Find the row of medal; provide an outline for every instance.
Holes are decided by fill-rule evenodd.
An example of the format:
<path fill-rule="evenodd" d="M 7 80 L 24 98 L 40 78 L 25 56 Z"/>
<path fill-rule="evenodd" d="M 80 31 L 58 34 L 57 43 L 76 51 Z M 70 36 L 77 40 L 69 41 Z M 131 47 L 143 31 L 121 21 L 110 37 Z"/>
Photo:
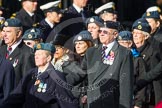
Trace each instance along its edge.
<path fill-rule="evenodd" d="M 43 93 L 46 92 L 46 89 L 47 89 L 47 84 L 46 83 L 43 83 L 40 80 L 36 80 L 35 84 L 34 85 L 38 85 L 37 92 L 43 92 Z M 39 85 L 38 85 L 39 84 Z"/>

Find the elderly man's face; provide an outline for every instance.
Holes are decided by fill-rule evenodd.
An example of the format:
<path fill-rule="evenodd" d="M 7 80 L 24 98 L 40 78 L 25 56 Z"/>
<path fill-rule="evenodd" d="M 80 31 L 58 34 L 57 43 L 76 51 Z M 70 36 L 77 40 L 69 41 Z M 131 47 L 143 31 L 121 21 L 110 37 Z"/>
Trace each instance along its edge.
<path fill-rule="evenodd" d="M 42 67 L 46 65 L 46 64 L 50 62 L 49 61 L 48 58 L 49 60 L 48 56 L 49 58 L 48 51 L 42 50 L 36 50 L 35 55 L 35 65 L 38 67 Z"/>
<path fill-rule="evenodd" d="M 37 7 L 37 1 L 24 1 L 23 4 L 23 8 L 28 11 L 32 13 L 35 11 L 36 11 Z"/>
<path fill-rule="evenodd" d="M 101 27 L 99 31 L 99 38 L 101 43 L 106 45 L 114 41 L 117 35 L 117 33 L 114 29 L 106 28 Z"/>
<path fill-rule="evenodd" d="M 20 38 L 21 34 L 20 32 L 22 32 L 15 27 L 4 27 L 2 31 L 2 35 L 5 43 L 6 44 L 9 46 L 13 45 L 13 44 Z"/>
<path fill-rule="evenodd" d="M 147 37 L 141 30 L 134 29 L 133 32 L 133 40 L 137 48 L 138 48 L 144 45 L 145 40 L 148 39 L 148 35 Z"/>

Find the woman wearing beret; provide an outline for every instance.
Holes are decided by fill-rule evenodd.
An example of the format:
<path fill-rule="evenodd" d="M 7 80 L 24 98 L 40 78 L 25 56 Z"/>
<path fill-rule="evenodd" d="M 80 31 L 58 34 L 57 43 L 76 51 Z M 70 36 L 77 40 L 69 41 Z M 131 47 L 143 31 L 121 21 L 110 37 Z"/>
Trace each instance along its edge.
<path fill-rule="evenodd" d="M 73 56 L 75 56 L 75 61 L 73 61 L 73 63 L 77 63 L 75 64 L 80 66 L 84 56 L 88 48 L 92 47 L 93 45 L 93 39 L 90 33 L 91 32 L 86 31 L 82 31 L 78 34 L 77 34 L 73 40 L 73 42 L 75 49 L 75 53 L 77 53 Z M 88 84 L 87 80 L 89 79 L 85 78 L 83 81 L 78 84 L 77 84 L 78 82 L 75 83 L 78 85 L 74 86 L 73 91 L 73 95 L 80 100 L 80 108 L 87 108 L 87 102 L 86 87 L 88 85 L 87 82 Z M 68 74 L 66 75 L 67 84 L 68 83 L 72 85 L 76 85 L 71 83 L 71 76 L 69 76 L 73 74 L 69 73 L 68 73 L 67 68 L 73 69 L 71 68 L 73 68 L 71 64 L 69 62 L 69 65 L 67 65 L 65 64 L 63 68 L 64 69 L 64 73 Z"/>
<path fill-rule="evenodd" d="M 66 84 L 65 81 L 64 75 L 60 72 L 56 71 L 53 67 L 51 63 L 51 61 L 53 54 L 55 51 L 55 49 L 53 45 L 48 43 L 39 43 L 34 46 L 35 58 L 35 64 L 37 67 L 30 70 L 26 76 L 21 80 L 17 87 L 12 93 L 9 97 L 5 102 L 4 104 L 4 108 L 51 108 L 78 108 L 77 102 L 76 102 L 71 93 L 69 89 L 64 87 L 65 86 L 61 84 Z"/>
<path fill-rule="evenodd" d="M 86 20 L 87 28 L 87 30 L 90 32 L 93 39 L 94 46 L 95 45 L 97 45 L 101 42 L 99 42 L 99 37 L 98 39 L 99 35 L 99 32 L 98 32 L 100 28 L 101 24 L 102 26 L 103 21 L 100 17 L 96 16 L 93 16 L 89 18 Z"/>

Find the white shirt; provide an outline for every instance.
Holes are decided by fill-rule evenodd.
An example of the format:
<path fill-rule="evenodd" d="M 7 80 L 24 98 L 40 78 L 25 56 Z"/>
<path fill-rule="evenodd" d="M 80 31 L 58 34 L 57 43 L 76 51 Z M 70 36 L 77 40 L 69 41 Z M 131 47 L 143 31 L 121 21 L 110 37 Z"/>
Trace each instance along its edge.
<path fill-rule="evenodd" d="M 54 26 L 54 24 L 50 22 L 46 17 L 45 20 L 49 25 L 52 29 Z"/>
<path fill-rule="evenodd" d="M 22 41 L 22 39 L 20 40 L 11 46 L 9 46 L 13 49 L 9 52 L 9 56 L 16 48 Z M 8 50 L 8 47 L 7 48 Z"/>
<path fill-rule="evenodd" d="M 107 45 L 102 44 L 104 45 L 102 46 L 107 46 L 107 49 L 105 50 L 106 56 L 107 56 L 115 43 L 115 41 L 112 42 Z"/>
<path fill-rule="evenodd" d="M 35 14 L 28 11 L 26 11 L 29 15 L 29 16 L 33 17 L 32 16 Z"/>
<path fill-rule="evenodd" d="M 84 9 L 77 6 L 78 5 L 73 4 L 73 6 L 77 11 L 79 13 Z"/>

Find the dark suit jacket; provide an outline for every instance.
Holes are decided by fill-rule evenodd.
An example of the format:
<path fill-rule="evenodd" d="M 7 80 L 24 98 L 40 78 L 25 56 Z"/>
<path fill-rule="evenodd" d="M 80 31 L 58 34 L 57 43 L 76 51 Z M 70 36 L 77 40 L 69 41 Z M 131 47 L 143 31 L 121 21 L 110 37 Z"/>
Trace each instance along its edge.
<path fill-rule="evenodd" d="M 25 75 L 28 70 L 34 67 L 35 67 L 34 59 L 34 55 L 32 51 L 32 49 L 27 46 L 26 46 L 22 41 L 10 55 L 9 54 L 8 60 L 12 63 L 15 70 L 16 84 L 17 85 L 21 78 Z M 4 58 L 7 52 L 7 45 L 5 45 L 1 47 L 0 49 L 0 53 Z"/>
<path fill-rule="evenodd" d="M 46 42 L 46 40 L 48 37 L 48 36 L 53 29 L 54 28 L 51 28 L 49 24 L 44 20 L 46 19 L 44 19 L 40 22 L 39 27 L 39 28 L 43 30 L 43 35 L 42 36 L 43 42 Z"/>
<path fill-rule="evenodd" d="M 0 71 L 1 69 L 0 74 L 0 107 L 6 98 L 7 100 L 7 98 L 12 90 L 14 89 L 15 79 L 15 74 L 14 69 L 11 63 L 7 60 L 1 56 L 0 57 Z"/>
<path fill-rule="evenodd" d="M 114 61 L 112 65 L 104 64 L 101 60 L 101 55 L 102 45 L 99 45 L 97 48 L 93 47 L 89 49 L 88 50 L 83 60 L 82 67 L 85 70 L 87 70 L 88 80 L 88 86 L 89 84 L 87 91 L 89 108 L 108 108 L 106 107 L 115 108 L 131 108 L 132 106 L 132 100 L 133 94 L 132 96 L 133 89 L 132 91 L 133 85 L 133 64 L 132 59 L 131 52 L 123 47 L 118 45 L 118 43 L 115 43 L 112 49 L 110 50 L 114 52 L 115 57 Z"/>
<path fill-rule="evenodd" d="M 22 108 L 23 105 L 23 108 L 78 108 L 77 104 L 70 91 L 63 85 L 66 84 L 64 76 L 61 72 L 56 71 L 53 67 L 52 64 L 49 64 L 48 69 L 47 67 L 46 71 L 39 75 L 38 79 L 44 84 L 47 84 L 46 89 L 45 87 L 46 91 L 45 92 L 39 91 L 41 92 L 38 92 L 38 88 L 41 86 L 39 84 L 35 85 L 35 81 L 37 80 L 38 68 L 31 69 L 28 74 L 24 77 L 17 87 L 5 102 L 5 108 Z"/>
<path fill-rule="evenodd" d="M 34 24 L 39 23 L 43 18 L 43 16 L 39 14 L 35 13 L 33 17 L 31 17 L 23 8 L 21 9 L 20 10 L 20 11 L 16 13 L 16 18 L 18 18 L 21 22 L 23 26 L 24 31 L 31 28 L 33 25 Z"/>

